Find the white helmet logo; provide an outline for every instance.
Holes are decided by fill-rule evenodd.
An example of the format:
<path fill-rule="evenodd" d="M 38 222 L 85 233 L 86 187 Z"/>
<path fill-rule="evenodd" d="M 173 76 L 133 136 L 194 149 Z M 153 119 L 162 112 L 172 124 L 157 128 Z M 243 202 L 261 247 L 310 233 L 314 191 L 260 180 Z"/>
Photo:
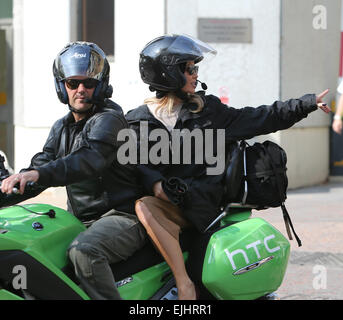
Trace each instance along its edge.
<path fill-rule="evenodd" d="M 74 55 L 71 56 L 71 59 L 73 57 L 77 59 L 81 58 L 85 58 L 86 57 L 86 53 L 76 53 L 75 51 Z"/>

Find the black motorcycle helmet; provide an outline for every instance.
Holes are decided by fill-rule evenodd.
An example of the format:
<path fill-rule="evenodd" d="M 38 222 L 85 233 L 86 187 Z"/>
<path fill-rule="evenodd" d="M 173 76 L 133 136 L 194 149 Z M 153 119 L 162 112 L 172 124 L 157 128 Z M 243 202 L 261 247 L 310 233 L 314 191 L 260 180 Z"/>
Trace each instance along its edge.
<path fill-rule="evenodd" d="M 97 101 L 102 101 L 106 98 L 111 97 L 112 93 L 112 88 L 109 84 L 109 75 L 110 67 L 105 54 L 95 43 L 77 41 L 66 45 L 58 54 L 53 64 L 53 73 L 57 95 L 60 101 L 65 104 L 68 104 L 68 96 L 63 82 L 68 78 L 74 76 L 84 76 L 98 80 L 100 82 L 95 89 L 93 95 L 92 100 Z"/>
<path fill-rule="evenodd" d="M 206 53 L 216 54 L 215 50 L 205 43 L 201 41 L 185 35 L 166 35 L 157 38 L 149 42 L 140 53 L 139 65 L 139 69 L 143 82 L 150 85 L 150 90 L 154 91 L 171 92 L 175 92 L 179 90 L 185 85 L 186 81 L 184 74 L 184 67 L 187 61 L 193 61 L 197 63 L 201 61 Z"/>

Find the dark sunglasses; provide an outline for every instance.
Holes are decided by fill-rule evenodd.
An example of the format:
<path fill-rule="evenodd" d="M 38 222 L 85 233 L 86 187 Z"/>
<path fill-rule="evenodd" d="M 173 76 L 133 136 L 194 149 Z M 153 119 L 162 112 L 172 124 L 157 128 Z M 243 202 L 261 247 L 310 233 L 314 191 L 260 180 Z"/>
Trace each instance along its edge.
<path fill-rule="evenodd" d="M 69 79 L 65 80 L 65 82 L 68 88 L 72 90 L 74 90 L 78 88 L 81 83 L 83 84 L 86 89 L 90 89 L 94 88 L 98 85 L 99 81 L 95 79 L 89 78 L 83 80 L 75 79 Z"/>
<path fill-rule="evenodd" d="M 188 66 L 186 69 L 186 71 L 190 74 L 188 75 L 198 74 L 199 66 L 193 65 L 192 66 Z"/>

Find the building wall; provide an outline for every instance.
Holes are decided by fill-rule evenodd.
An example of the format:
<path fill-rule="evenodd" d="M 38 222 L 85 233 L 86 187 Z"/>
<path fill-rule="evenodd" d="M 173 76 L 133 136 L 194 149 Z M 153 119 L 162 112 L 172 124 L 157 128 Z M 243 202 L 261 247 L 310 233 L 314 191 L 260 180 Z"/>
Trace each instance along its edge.
<path fill-rule="evenodd" d="M 52 71 L 52 63 L 57 54 L 69 40 L 70 33 L 69 26 L 70 22 L 69 15 L 69 0 L 32 0 L 28 1 L 20 0 L 13 0 L 14 54 L 14 114 L 15 136 L 15 171 L 28 166 L 32 155 L 42 150 L 49 129 L 55 121 L 66 113 L 67 107 L 60 103 L 55 92 Z"/>
<path fill-rule="evenodd" d="M 140 105 L 146 97 L 153 95 L 141 81 L 138 69 L 139 53 L 148 41 L 165 33 L 184 33 L 197 37 L 198 18 L 252 18 L 252 43 L 210 43 L 219 52 L 214 59 L 200 63 L 199 79 L 207 83 L 208 93 L 221 96 L 223 87 L 227 90 L 228 104 L 237 108 L 271 103 L 276 100 L 299 96 L 308 92 L 319 92 L 327 88 L 331 88 L 331 94 L 327 100 L 333 100 L 337 82 L 340 22 L 340 0 L 315 0 L 311 1 L 281 0 L 256 0 L 235 1 L 219 0 L 197 0 L 115 0 L 115 50 L 114 59 L 111 63 L 111 83 L 114 89 L 113 99 L 122 106 L 125 112 Z M 33 154 L 40 151 L 53 122 L 67 113 L 67 108 L 58 101 L 53 84 L 52 63 L 57 53 L 70 39 L 72 33 L 70 16 L 71 0 L 13 0 L 14 56 L 14 114 L 15 136 L 15 170 L 26 167 Z M 316 111 L 293 129 L 258 139 L 270 138 L 281 144 L 289 155 L 289 166 L 290 188 L 323 182 L 328 176 L 329 117 Z M 328 24 L 326 30 L 315 30 L 312 24 L 314 15 L 311 9 L 319 3 L 327 8 Z M 303 159 L 312 159 L 309 163 Z"/>
<path fill-rule="evenodd" d="M 247 105 L 257 105 L 272 102 L 279 97 L 279 46 L 280 42 L 279 31 L 280 2 L 273 0 L 264 0 L 267 5 L 261 6 L 259 0 L 247 0 L 243 5 L 235 1 L 226 1 L 218 0 L 212 1 L 210 7 L 207 0 L 149 0 L 142 2 L 134 0 L 116 0 L 115 21 L 116 27 L 115 42 L 116 51 L 111 73 L 111 77 L 114 90 L 113 96 L 125 111 L 132 109 L 141 104 L 146 97 L 154 95 L 140 79 L 138 68 L 139 53 L 147 42 L 165 33 L 186 34 L 197 37 L 197 26 L 198 18 L 253 18 L 253 44 L 211 44 L 218 52 L 217 56 L 206 64 L 206 60 L 200 63 L 200 79 L 206 82 L 209 88 L 207 92 L 211 94 L 220 95 L 220 88 L 224 87 L 228 88 L 229 103 L 236 107 L 243 107 Z M 267 14 L 269 21 L 264 21 Z M 131 10 L 134 5 L 136 10 Z"/>
<path fill-rule="evenodd" d="M 168 1 L 167 31 L 171 33 L 187 33 L 197 37 L 197 18 L 251 18 L 253 22 L 253 40 L 251 44 L 217 43 L 212 44 L 218 51 L 217 57 L 200 69 L 200 79 L 208 84 L 209 88 L 208 92 L 220 96 L 220 88 L 224 86 L 228 88 L 229 104 L 235 107 L 254 106 L 269 104 L 278 99 L 283 100 L 299 97 L 306 93 L 318 93 L 329 87 L 331 91 L 324 101 L 330 103 L 335 97 L 339 63 L 340 36 L 340 0 L 328 1 L 298 1 L 294 0 L 266 1 L 245 1 L 244 6 L 241 2 L 213 0 L 210 7 L 207 1 L 188 0 L 178 2 L 176 6 L 174 1 Z M 265 136 L 254 138 L 251 142 L 270 139 L 280 144 L 288 153 L 289 188 L 311 185 L 325 181 L 329 175 L 329 134 L 331 118 L 322 112 L 314 112 L 290 129 Z M 327 25 L 325 30 L 314 28 L 314 20 L 317 13 L 314 8 L 317 4 L 326 8 Z M 190 6 L 194 9 L 189 11 Z M 311 158 L 310 162 L 305 160 Z"/>
<path fill-rule="evenodd" d="M 15 162 L 14 166 L 16 171 L 28 166 L 32 155 L 41 150 L 50 129 L 54 122 L 68 112 L 67 106 L 60 104 L 55 91 L 52 72 L 52 64 L 57 54 L 70 40 L 72 33 L 70 28 L 73 23 L 70 18 L 71 6 L 71 0 L 32 0 L 28 1 L 20 0 L 13 0 L 14 17 L 13 21 L 15 50 L 14 57 L 14 88 Z M 122 106 L 125 112 L 142 104 L 144 99 L 151 93 L 140 79 L 138 67 L 139 52 L 147 42 L 165 32 L 165 1 L 157 0 L 147 0 L 143 1 L 131 0 L 115 0 L 115 46 L 116 50 L 114 60 L 110 62 L 111 71 L 110 82 L 114 88 L 113 99 Z"/>
<path fill-rule="evenodd" d="M 13 78 L 12 74 L 13 62 L 12 56 L 13 50 L 13 32 L 11 24 L 11 19 L 0 19 L 0 149 L 7 155 L 7 159 L 12 167 L 14 159 L 14 149 L 13 151 L 14 139 L 13 114 L 13 86 L 12 82 Z"/>
<path fill-rule="evenodd" d="M 12 72 L 13 64 L 13 34 L 12 21 L 13 13 L 12 0 L 3 0 L 0 4 L 0 149 L 6 154 L 8 162 L 12 167 L 14 158 L 14 152 L 13 148 L 14 142 L 13 119 L 13 70 Z"/>
<path fill-rule="evenodd" d="M 111 65 L 111 70 L 110 81 L 114 87 L 113 98 L 122 108 L 126 112 L 143 104 L 144 99 L 152 95 L 147 86 L 141 80 L 138 67 L 139 59 L 139 53 L 149 41 L 165 33 L 165 1 L 159 0 L 146 0 L 142 1 L 132 0 L 115 0 L 115 50 L 114 61 Z"/>
<path fill-rule="evenodd" d="M 210 43 L 218 52 L 215 58 L 206 63 L 206 59 L 199 64 L 200 68 L 199 79 L 206 82 L 209 88 L 207 92 L 221 97 L 220 89 L 225 86 L 228 92 L 229 104 L 237 108 L 250 105 L 255 106 L 272 102 L 279 97 L 279 71 L 280 57 L 279 53 L 280 37 L 280 1 L 270 0 L 264 0 L 262 6 L 260 0 L 247 0 L 243 2 L 233 1 L 212 0 L 209 6 L 208 0 L 169 0 L 167 11 L 168 15 L 167 24 L 167 32 L 172 33 L 185 33 L 197 37 L 197 28 L 198 18 L 252 18 L 252 43 Z"/>
<path fill-rule="evenodd" d="M 281 65 L 280 96 L 282 100 L 300 96 L 306 93 L 320 93 L 329 87 L 330 93 L 325 97 L 325 101 L 329 103 L 336 98 L 336 91 L 339 68 L 341 5 L 341 0 L 326 0 L 304 1 L 289 0 L 282 1 L 281 14 Z M 329 154 L 331 117 L 320 111 L 311 113 L 305 120 L 298 123 L 291 129 L 280 133 L 280 141 L 287 151 L 289 156 L 289 171 L 290 188 L 310 185 L 326 181 L 329 176 Z M 322 21 L 317 20 L 319 13 L 323 14 L 321 18 L 328 20 Z M 323 28 L 318 29 L 319 25 Z"/>

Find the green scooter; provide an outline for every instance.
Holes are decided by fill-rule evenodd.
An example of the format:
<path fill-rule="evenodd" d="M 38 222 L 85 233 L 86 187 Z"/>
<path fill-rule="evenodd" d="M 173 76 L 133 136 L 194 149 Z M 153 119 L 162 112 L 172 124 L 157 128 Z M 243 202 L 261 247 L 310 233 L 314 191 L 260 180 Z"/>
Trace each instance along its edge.
<path fill-rule="evenodd" d="M 200 299 L 246 300 L 270 297 L 281 285 L 286 271 L 290 250 L 290 243 L 277 229 L 261 218 L 251 218 L 251 208 L 227 203 L 222 213 L 205 233 L 201 234 L 192 229 L 182 233 L 180 240 L 188 273 L 200 289 Z M 13 194 L 9 195 L 0 194 L 0 300 L 33 299 L 53 300 L 90 299 L 86 292 L 80 287 L 66 252 L 69 245 L 77 235 L 85 229 L 84 225 L 69 212 L 49 204 L 31 204 L 19 205 L 23 200 L 41 192 L 40 186 L 30 185 L 24 195 Z M 177 291 L 171 270 L 149 241 L 144 247 L 127 260 L 111 266 L 115 277 L 117 286 L 122 298 L 126 300 L 177 300 Z M 8 175 L 0 158 L 0 181 Z"/>

